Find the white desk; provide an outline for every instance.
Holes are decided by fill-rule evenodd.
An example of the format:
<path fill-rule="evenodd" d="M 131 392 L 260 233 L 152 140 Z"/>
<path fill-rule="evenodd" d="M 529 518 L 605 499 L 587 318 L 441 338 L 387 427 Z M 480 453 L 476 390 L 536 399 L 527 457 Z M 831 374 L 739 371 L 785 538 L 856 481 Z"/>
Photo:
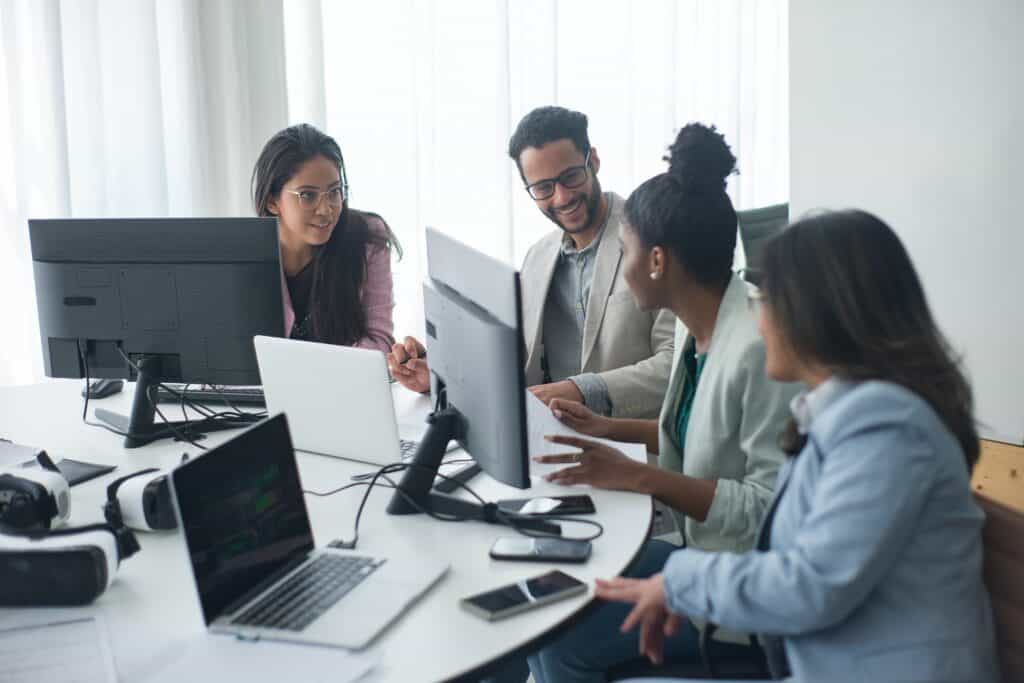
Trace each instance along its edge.
<path fill-rule="evenodd" d="M 487 554 L 495 537 L 516 534 L 509 528 L 472 522 L 443 524 L 421 515 L 394 517 L 383 512 L 392 491 L 375 488 L 361 520 L 359 551 L 415 561 L 416 555 L 431 554 L 446 558 L 452 566 L 447 575 L 415 606 L 379 637 L 368 651 L 381 661 L 366 680 L 408 682 L 476 676 L 489 664 L 514 651 L 540 643 L 592 602 L 589 594 L 491 624 L 460 609 L 459 598 L 540 573 L 556 565 L 540 563 L 495 562 Z M 142 681 L 173 659 L 204 626 L 182 538 L 178 532 L 138 533 L 142 551 L 122 565 L 111 588 L 83 613 L 101 613 L 108 624 L 120 681 Z M 0 388 L 0 437 L 47 449 L 54 459 L 65 457 L 119 466 L 113 473 L 72 488 L 72 525 L 101 521 L 106 485 L 110 480 L 148 466 L 171 467 L 179 461 L 183 451 L 195 456 L 195 447 L 165 440 L 138 449 L 124 450 L 119 436 L 81 423 L 81 381 L 60 380 L 32 386 Z M 592 584 L 594 578 L 617 576 L 632 560 L 645 541 L 652 517 L 651 498 L 631 493 L 590 490 L 605 534 L 594 542 L 592 558 L 583 565 L 563 565 L 565 571 Z M 306 497 L 318 546 L 338 537 L 351 538 L 355 511 L 365 489 L 357 487 L 327 498 Z M 328 457 L 299 453 L 298 459 L 304 488 L 323 491 L 348 483 L 350 475 L 369 470 L 369 466 Z M 536 479 L 529 492 L 507 487 L 480 473 L 468 484 L 486 500 L 566 493 L 566 489 Z M 396 406 L 400 424 L 416 429 L 429 409 L 429 400 L 396 387 Z M 132 384 L 123 394 L 89 404 L 129 413 Z M 236 432 L 218 432 L 208 435 L 203 445 L 219 444 Z M 0 625 L 18 615 L 15 610 L 0 610 Z M 288 652 L 300 659 L 305 647 L 289 645 Z M 577 536 L 591 532 L 591 527 L 576 526 Z M 165 413 L 172 420 L 179 409 L 169 406 Z"/>

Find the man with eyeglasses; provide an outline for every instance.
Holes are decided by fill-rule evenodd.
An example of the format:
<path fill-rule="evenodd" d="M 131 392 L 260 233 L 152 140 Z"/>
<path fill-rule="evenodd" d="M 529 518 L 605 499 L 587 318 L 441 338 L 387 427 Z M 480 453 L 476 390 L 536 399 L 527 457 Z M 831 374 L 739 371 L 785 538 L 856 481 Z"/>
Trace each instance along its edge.
<path fill-rule="evenodd" d="M 597 413 L 619 417 L 657 418 L 671 372 L 675 320 L 669 312 L 644 313 L 637 306 L 625 282 L 620 265 L 622 251 L 619 236 L 624 199 L 613 192 L 603 192 L 598 177 L 600 158 L 588 139 L 586 115 L 560 107 L 549 106 L 535 109 L 522 118 L 509 142 L 509 155 L 516 163 L 526 190 L 539 208 L 558 228 L 530 248 L 521 270 L 524 331 L 527 355 L 526 380 L 532 392 L 546 404 L 556 398 L 582 402 Z M 406 387 L 418 391 L 429 390 L 429 375 L 422 345 L 409 336 L 387 358 L 393 376 Z"/>

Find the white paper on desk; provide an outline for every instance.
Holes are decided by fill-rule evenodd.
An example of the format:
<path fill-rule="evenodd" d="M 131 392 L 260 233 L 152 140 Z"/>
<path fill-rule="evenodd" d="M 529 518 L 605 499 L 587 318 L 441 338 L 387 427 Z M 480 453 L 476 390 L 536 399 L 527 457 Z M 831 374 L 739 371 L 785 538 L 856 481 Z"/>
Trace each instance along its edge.
<path fill-rule="evenodd" d="M 206 633 L 197 636 L 186 645 L 183 653 L 166 668 L 147 679 L 147 683 L 178 683 L 185 681 L 239 680 L 248 683 L 280 683 L 284 681 L 347 683 L 360 679 L 374 667 L 375 659 L 369 656 L 335 648 L 267 641 L 244 641 L 229 635 Z"/>
<path fill-rule="evenodd" d="M 540 476 L 569 466 L 564 464 L 550 465 L 537 463 L 532 460 L 533 456 L 579 452 L 577 448 L 547 441 L 545 437 L 551 435 L 574 436 L 590 440 L 607 445 L 620 451 L 630 458 L 642 463 L 647 464 L 646 447 L 642 444 L 620 442 L 584 435 L 569 427 L 557 419 L 543 402 L 527 390 L 526 395 L 529 452 L 531 459 L 531 475 Z"/>
<path fill-rule="evenodd" d="M 37 619 L 0 630 L 0 681 L 15 683 L 94 683 L 103 682 L 116 683 L 117 676 L 105 625 L 97 615 L 49 622 Z"/>

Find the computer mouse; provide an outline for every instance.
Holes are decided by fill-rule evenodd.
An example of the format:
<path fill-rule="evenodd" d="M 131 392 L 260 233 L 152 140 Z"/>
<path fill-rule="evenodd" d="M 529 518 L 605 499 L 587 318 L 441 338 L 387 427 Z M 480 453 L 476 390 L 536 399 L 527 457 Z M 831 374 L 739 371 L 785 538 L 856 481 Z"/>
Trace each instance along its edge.
<path fill-rule="evenodd" d="M 94 399 L 99 399 L 107 397 L 117 393 L 122 390 L 124 382 L 120 379 L 98 379 L 90 382 L 88 389 L 83 388 L 82 393 L 83 398 L 88 391 L 88 397 Z"/>

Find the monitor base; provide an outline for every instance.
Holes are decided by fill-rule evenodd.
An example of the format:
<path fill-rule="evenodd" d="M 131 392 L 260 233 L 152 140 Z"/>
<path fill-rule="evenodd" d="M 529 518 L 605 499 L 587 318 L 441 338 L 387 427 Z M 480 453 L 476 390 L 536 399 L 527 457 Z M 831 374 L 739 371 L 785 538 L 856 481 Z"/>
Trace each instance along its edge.
<path fill-rule="evenodd" d="M 160 383 L 160 374 L 161 361 L 156 357 L 144 357 L 134 362 L 138 370 L 131 412 L 128 416 L 112 411 L 100 408 L 95 411 L 95 417 L 125 435 L 124 447 L 128 449 L 138 448 L 160 439 L 182 437 L 192 440 L 199 440 L 208 432 L 237 428 L 245 426 L 251 423 L 229 419 L 156 422 L 157 387 Z"/>
<path fill-rule="evenodd" d="M 457 409 L 445 408 L 428 416 L 429 427 L 399 484 L 388 505 L 387 512 L 393 515 L 429 513 L 524 528 L 552 535 L 561 535 L 561 526 L 541 520 L 517 517 L 513 519 L 502 513 L 494 503 L 481 504 L 434 491 L 433 483 L 449 442 L 453 439 L 460 439 L 465 430 L 465 419 Z"/>

